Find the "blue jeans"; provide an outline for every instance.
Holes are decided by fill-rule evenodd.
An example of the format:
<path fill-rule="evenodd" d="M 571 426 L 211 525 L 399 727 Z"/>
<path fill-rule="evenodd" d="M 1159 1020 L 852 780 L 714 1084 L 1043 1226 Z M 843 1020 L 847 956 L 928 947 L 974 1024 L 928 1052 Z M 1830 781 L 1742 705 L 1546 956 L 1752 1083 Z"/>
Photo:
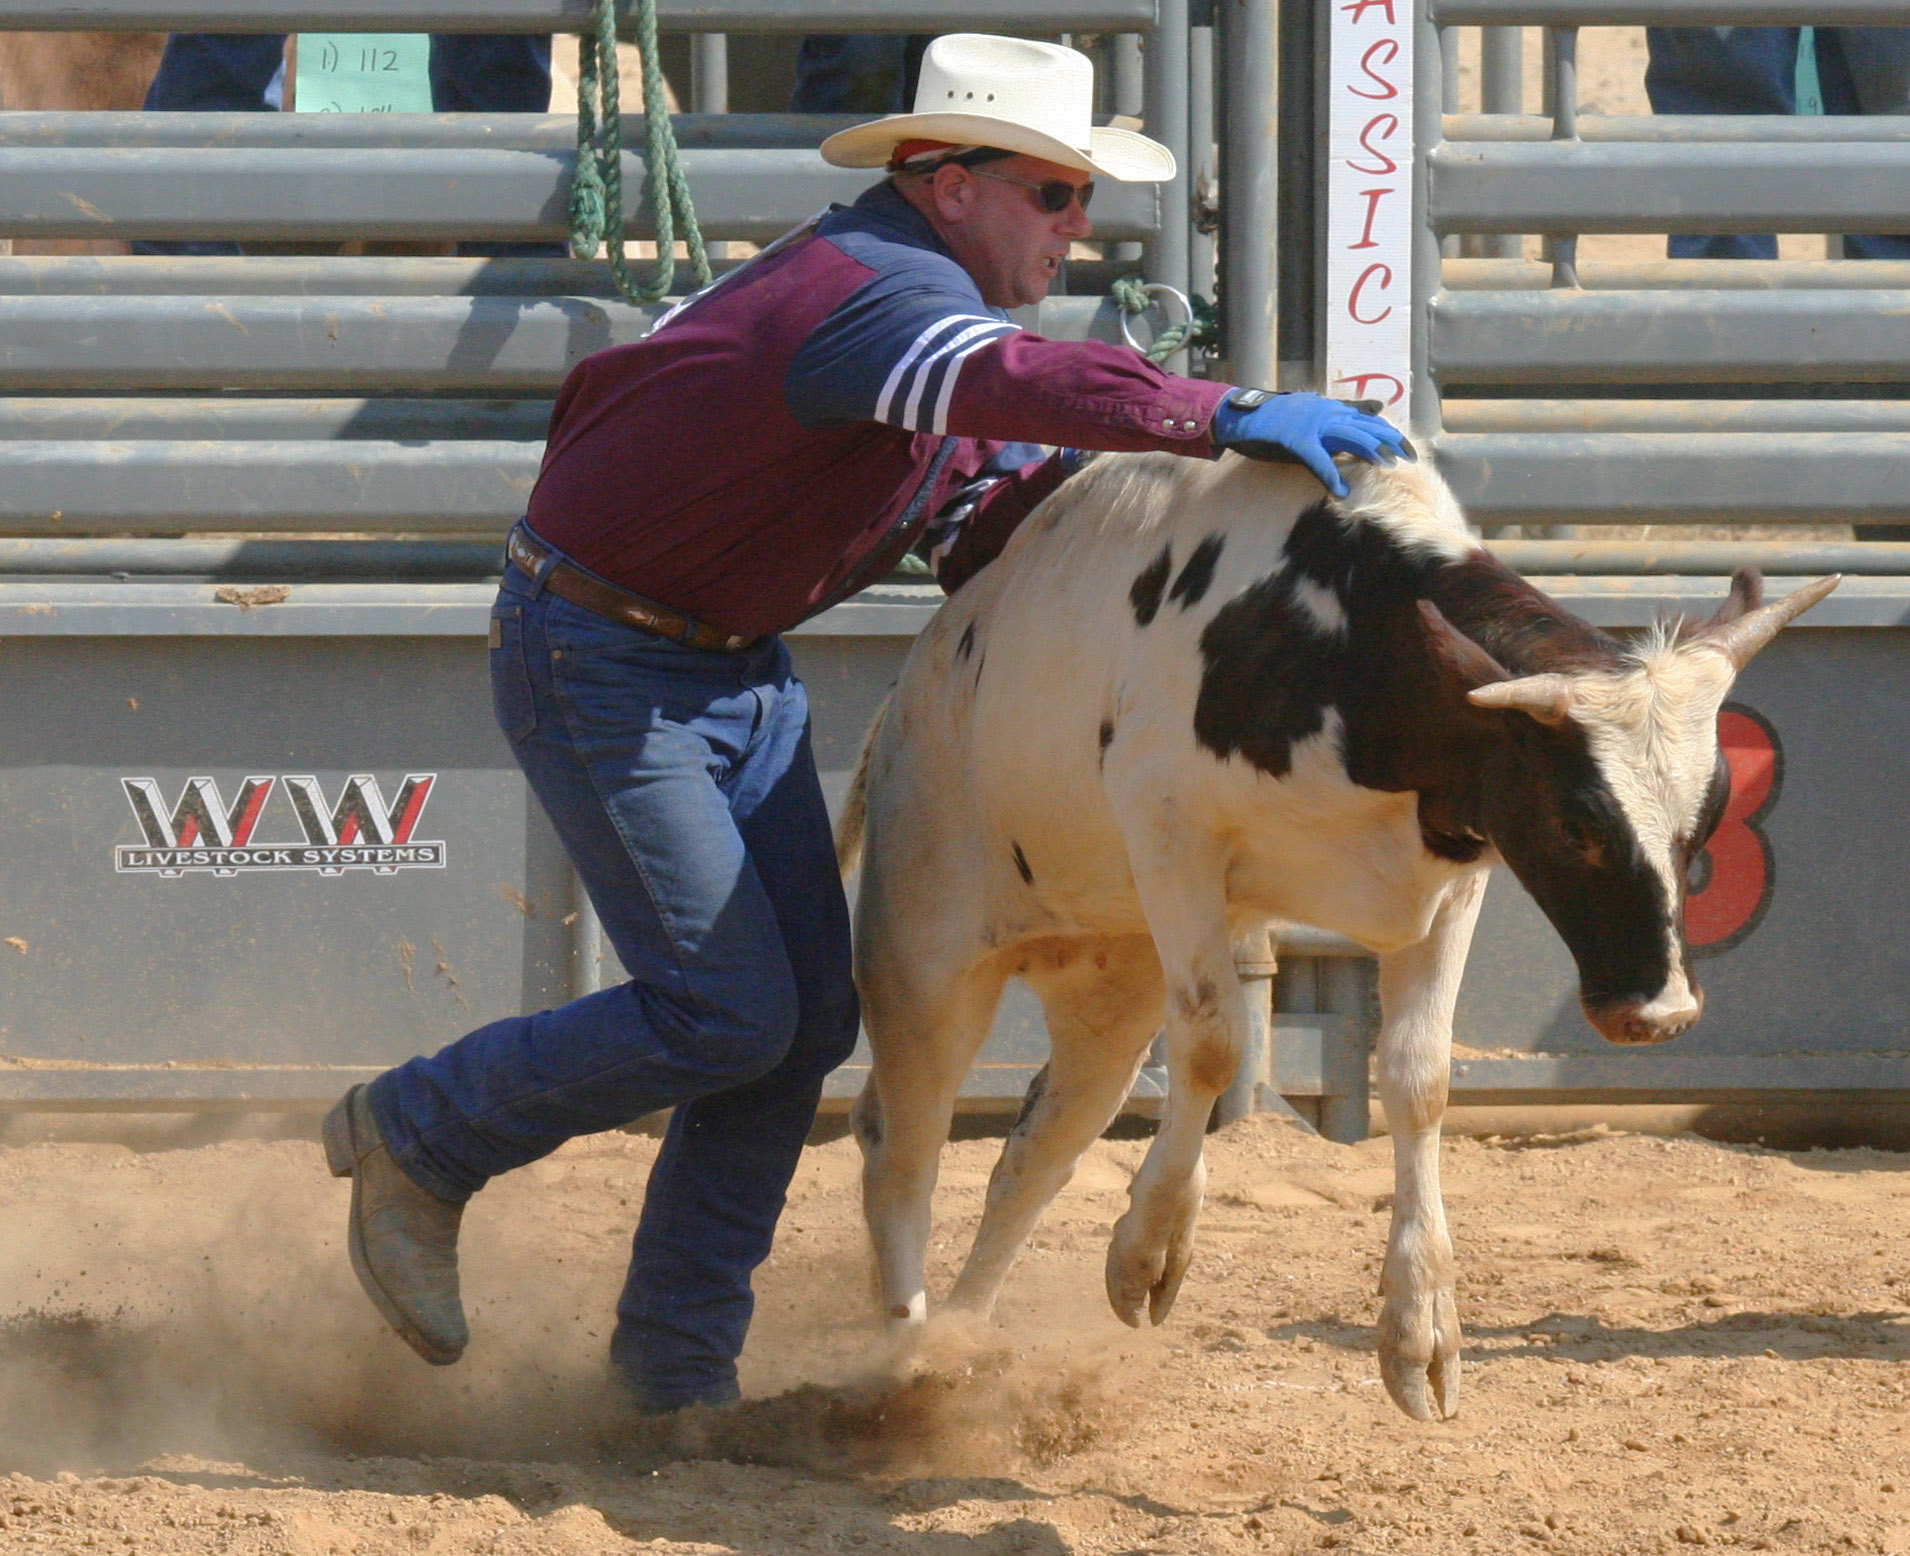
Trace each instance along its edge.
<path fill-rule="evenodd" d="M 810 741 L 806 693 L 777 637 L 739 653 L 703 652 L 619 625 L 555 597 L 513 567 L 493 609 L 492 677 L 497 718 L 576 867 L 631 981 L 535 1015 L 507 1017 L 376 1079 L 369 1099 L 393 1155 L 424 1188 L 460 1202 L 495 1175 L 542 1157 L 573 1136 L 611 1129 L 667 1107 L 675 1110 L 650 1179 L 612 1345 L 612 1362 L 648 1409 L 737 1398 L 736 1366 L 752 1313 L 751 1272 L 765 1258 L 827 1074 L 849 1056 L 859 1027 L 849 956 L 849 919 Z"/>
<path fill-rule="evenodd" d="M 1794 27 L 1648 27 L 1649 58 L 1645 85 L 1655 114 L 1794 114 L 1797 108 L 1795 83 L 1800 28 Z M 1910 28 L 1817 28 L 1818 71 L 1825 115 L 1900 114 L 1910 110 L 1904 99 L 1910 87 Z M 1681 235 L 1670 237 L 1667 250 L 1671 258 L 1775 258 L 1778 250 L 1773 235 Z M 1910 236 L 1846 235 L 1843 248 L 1847 258 L 1910 259 Z"/>
<path fill-rule="evenodd" d="M 275 111 L 280 103 L 269 93 L 283 61 L 285 35 L 174 34 L 170 36 L 144 103 L 146 111 Z M 550 91 L 550 38 L 536 35 L 445 35 L 431 38 L 429 68 L 434 111 L 542 113 L 548 110 Z M 477 241 L 459 244 L 459 253 L 474 256 L 557 256 L 567 252 L 562 244 Z M 220 241 L 134 243 L 134 253 L 239 255 L 239 244 Z"/>

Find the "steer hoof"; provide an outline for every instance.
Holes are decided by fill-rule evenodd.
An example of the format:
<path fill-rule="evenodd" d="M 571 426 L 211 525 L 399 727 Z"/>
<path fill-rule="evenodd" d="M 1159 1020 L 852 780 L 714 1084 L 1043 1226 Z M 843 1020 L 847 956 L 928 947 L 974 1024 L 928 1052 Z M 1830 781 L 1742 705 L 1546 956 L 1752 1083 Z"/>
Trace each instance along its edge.
<path fill-rule="evenodd" d="M 1448 1360 L 1438 1357 L 1423 1365 L 1400 1358 L 1382 1356 L 1381 1362 L 1382 1375 L 1388 1392 L 1398 1406 L 1416 1420 L 1429 1421 L 1454 1418 L 1458 1407 L 1460 1362 L 1456 1356 Z"/>
<path fill-rule="evenodd" d="M 1131 1327 L 1141 1328 L 1143 1311 L 1154 1326 L 1163 1323 L 1171 1311 L 1191 1260 L 1191 1238 L 1177 1239 L 1149 1250 L 1129 1246 L 1118 1227 L 1106 1261 L 1106 1290 L 1115 1315 Z"/>
<path fill-rule="evenodd" d="M 1381 1316 L 1379 1348 L 1382 1378 L 1393 1401 L 1412 1418 L 1425 1421 L 1453 1418 L 1459 1410 L 1461 1351 L 1455 1301 L 1450 1292 L 1438 1292 L 1427 1303 L 1396 1306 L 1389 1302 Z"/>

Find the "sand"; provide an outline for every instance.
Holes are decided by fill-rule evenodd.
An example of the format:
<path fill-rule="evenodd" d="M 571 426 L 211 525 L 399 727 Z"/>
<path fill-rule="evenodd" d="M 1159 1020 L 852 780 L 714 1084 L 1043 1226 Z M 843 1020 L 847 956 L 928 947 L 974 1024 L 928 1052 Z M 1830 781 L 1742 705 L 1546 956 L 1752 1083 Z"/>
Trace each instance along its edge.
<path fill-rule="evenodd" d="M 1534 1141 L 1451 1140 L 1444 1149 L 1469 1361 L 1460 1416 L 1435 1426 L 1412 1423 L 1384 1398 L 1373 1357 L 1376 1281 L 1392 1189 L 1388 1142 L 1334 1146 L 1272 1121 L 1248 1120 L 1212 1138 L 1209 1203 L 1195 1265 L 1168 1325 L 1135 1333 L 1114 1320 L 1099 1289 L 1106 1239 L 1145 1141 L 1101 1141 L 1036 1234 L 991 1325 L 940 1322 L 913 1356 L 892 1354 L 873 1318 L 850 1140 L 807 1151 L 776 1252 L 762 1272 L 741 1408 L 657 1426 L 623 1418 L 602 1389 L 601 1353 L 653 1139 L 594 1137 L 493 1185 L 472 1204 L 464 1247 L 474 1343 L 458 1367 L 429 1369 L 386 1332 L 353 1284 L 339 1243 L 347 1194 L 306 1141 L 240 1142 L 140 1154 L 122 1146 L 42 1144 L 0 1150 L 0 1551 L 257 1552 L 911 1552 L 914 1556 L 1317 1551 L 1667 1551 L 1705 1545 L 1808 1552 L 1910 1550 L 1910 1456 L 1904 1447 L 1908 1285 L 1900 1237 L 1910 1158 L 1863 1151 L 1802 1153 L 1593 1131 Z M 952 1144 L 938 1201 L 935 1280 L 944 1289 L 975 1222 L 995 1140 Z"/>

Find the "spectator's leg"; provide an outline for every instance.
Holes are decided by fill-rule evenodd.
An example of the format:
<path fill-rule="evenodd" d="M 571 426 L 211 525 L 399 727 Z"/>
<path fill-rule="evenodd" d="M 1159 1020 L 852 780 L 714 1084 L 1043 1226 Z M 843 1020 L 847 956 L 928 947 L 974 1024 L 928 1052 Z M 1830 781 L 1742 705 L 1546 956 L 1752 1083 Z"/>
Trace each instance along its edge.
<path fill-rule="evenodd" d="M 1820 28 L 1818 32 L 1820 77 L 1825 74 L 1826 55 L 1833 57 L 1838 75 L 1848 81 L 1849 106 L 1832 106 L 1827 80 L 1825 113 L 1856 113 L 1880 115 L 1910 115 L 1910 28 L 1877 27 Z M 1843 240 L 1846 259 L 1910 259 L 1910 235 L 1847 235 Z"/>
<path fill-rule="evenodd" d="M 444 35 L 431 38 L 429 69 L 434 111 L 442 113 L 548 113 L 551 87 L 551 39 L 544 35 Z M 564 243 L 475 240 L 459 242 L 456 253 L 470 257 L 561 257 L 568 251 Z"/>
<path fill-rule="evenodd" d="M 271 112 L 281 107 L 285 35 L 175 34 L 169 37 L 144 103 L 146 111 L 212 111 Z M 135 241 L 131 246 L 132 253 L 151 255 L 236 255 L 243 251 L 237 243 L 226 241 Z"/>
<path fill-rule="evenodd" d="M 804 38 L 798 55 L 795 86 L 790 101 L 790 111 L 799 113 L 876 114 L 906 111 L 909 104 L 909 44 L 914 40 L 898 35 L 811 35 Z"/>
<path fill-rule="evenodd" d="M 1652 108 L 1657 114 L 1789 114 L 1795 111 L 1795 77 L 1798 29 L 1751 27 L 1647 28 L 1649 59 L 1645 83 Z M 1776 241 L 1771 235 L 1672 235 L 1667 250 L 1671 258 L 1776 258 Z"/>

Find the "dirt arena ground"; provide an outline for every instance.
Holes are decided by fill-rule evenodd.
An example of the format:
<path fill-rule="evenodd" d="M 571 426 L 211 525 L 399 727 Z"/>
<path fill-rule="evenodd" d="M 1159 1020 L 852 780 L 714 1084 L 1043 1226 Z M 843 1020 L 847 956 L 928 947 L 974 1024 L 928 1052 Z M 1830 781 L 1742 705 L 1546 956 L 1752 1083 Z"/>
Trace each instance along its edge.
<path fill-rule="evenodd" d="M 1371 1349 L 1392 1176 L 1387 1142 L 1339 1147 L 1256 1119 L 1216 1135 L 1202 1248 L 1168 1327 L 1136 1334 L 1113 1319 L 1099 1290 L 1105 1240 L 1145 1141 L 1102 1141 L 1038 1232 L 990 1328 L 941 1327 L 914 1358 L 888 1357 L 870 1315 L 852 1141 L 808 1152 L 762 1293 L 738 1411 L 657 1429 L 621 1420 L 603 1397 L 598 1359 L 654 1140 L 619 1134 L 581 1141 L 481 1194 L 467 1218 L 466 1270 L 475 1341 L 459 1367 L 429 1370 L 384 1331 L 354 1286 L 339 1242 L 348 1186 L 325 1177 L 315 1144 L 249 1141 L 141 1154 L 119 1145 L 16 1144 L 0 1154 L 0 1551 L 329 1553 L 907 1552 L 914 1556 L 1236 1552 L 1660 1552 L 1702 1545 L 1788 1552 L 1910 1551 L 1910 1455 L 1905 1445 L 1910 1278 L 1902 1251 L 1910 1158 L 1863 1151 L 1800 1153 L 1593 1131 L 1528 1141 L 1452 1140 L 1444 1149 L 1469 1357 L 1461 1415 L 1444 1425 L 1413 1424 L 1384 1399 Z M 952 1145 L 938 1202 L 937 1280 L 945 1284 L 972 1230 L 996 1141 Z"/>

